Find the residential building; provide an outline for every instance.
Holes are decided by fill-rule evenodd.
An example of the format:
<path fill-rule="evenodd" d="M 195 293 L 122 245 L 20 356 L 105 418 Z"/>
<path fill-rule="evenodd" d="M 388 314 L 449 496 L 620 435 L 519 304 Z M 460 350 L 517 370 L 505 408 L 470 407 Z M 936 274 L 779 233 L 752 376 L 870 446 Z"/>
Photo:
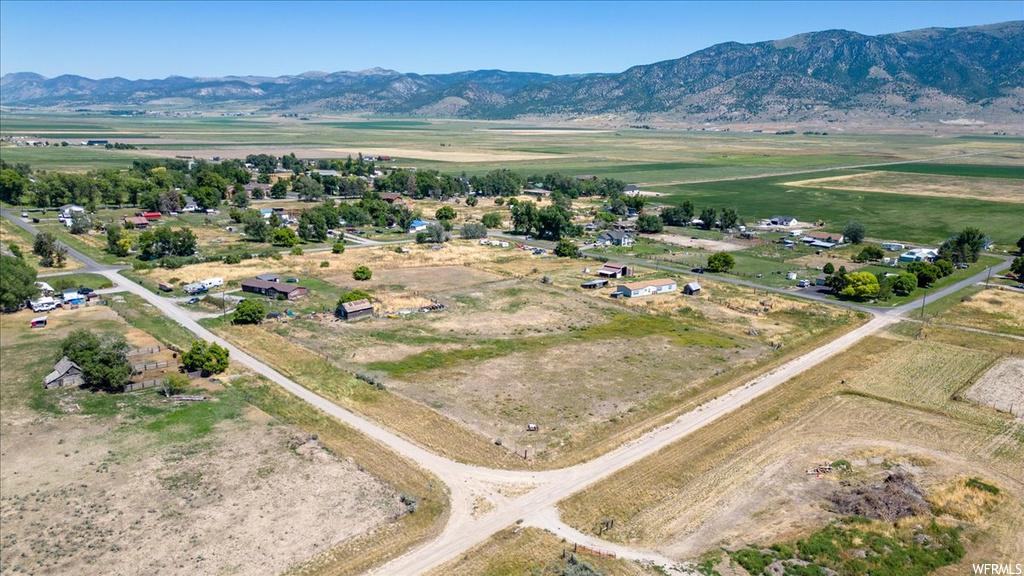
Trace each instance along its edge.
<path fill-rule="evenodd" d="M 294 300 L 307 294 L 309 288 L 292 284 L 266 281 L 254 278 L 241 281 L 241 287 L 243 292 L 259 294 L 272 298 L 277 298 L 280 294 L 289 300 Z"/>
<path fill-rule="evenodd" d="M 136 229 L 141 230 L 148 228 L 149 220 L 144 217 L 140 216 L 134 217 L 124 217 L 124 223 L 133 227 Z"/>
<path fill-rule="evenodd" d="M 605 263 L 598 271 L 598 275 L 601 276 L 611 278 L 619 278 L 633 275 L 632 274 L 632 268 L 627 265 L 610 263 Z"/>
<path fill-rule="evenodd" d="M 907 263 L 914 262 L 933 262 L 938 256 L 937 250 L 929 248 L 915 248 L 903 253 L 899 257 L 899 261 Z"/>
<path fill-rule="evenodd" d="M 672 292 L 677 289 L 677 282 L 671 279 L 653 279 L 644 281 L 623 284 L 619 285 L 616 289 L 615 295 L 627 297 L 639 297 Z"/>
<path fill-rule="evenodd" d="M 600 233 L 597 238 L 597 243 L 616 246 L 623 246 L 628 247 L 634 245 L 634 238 L 626 232 L 621 230 L 611 230 Z"/>
<path fill-rule="evenodd" d="M 417 219 L 410 224 L 409 233 L 413 233 L 427 229 L 427 223 L 421 220 Z"/>
<path fill-rule="evenodd" d="M 808 242 L 814 241 L 816 240 L 833 244 L 841 244 L 845 239 L 843 233 L 834 233 L 815 231 L 811 231 L 803 233 L 803 241 Z"/>
<path fill-rule="evenodd" d="M 781 226 L 788 227 L 795 226 L 799 224 L 798 220 L 794 217 L 788 216 L 772 216 L 769 221 L 771 225 L 776 226 Z"/>

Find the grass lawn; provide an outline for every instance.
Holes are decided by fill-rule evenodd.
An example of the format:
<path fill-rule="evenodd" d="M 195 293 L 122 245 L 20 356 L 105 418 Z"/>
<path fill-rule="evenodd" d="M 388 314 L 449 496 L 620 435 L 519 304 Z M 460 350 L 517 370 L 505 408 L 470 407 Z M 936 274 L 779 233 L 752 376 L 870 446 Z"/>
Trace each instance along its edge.
<path fill-rule="evenodd" d="M 83 287 L 91 288 L 95 290 L 99 289 L 112 287 L 113 283 L 106 277 L 98 274 L 86 273 L 73 273 L 64 275 L 40 278 L 40 280 L 48 283 L 56 290 L 75 289 Z"/>

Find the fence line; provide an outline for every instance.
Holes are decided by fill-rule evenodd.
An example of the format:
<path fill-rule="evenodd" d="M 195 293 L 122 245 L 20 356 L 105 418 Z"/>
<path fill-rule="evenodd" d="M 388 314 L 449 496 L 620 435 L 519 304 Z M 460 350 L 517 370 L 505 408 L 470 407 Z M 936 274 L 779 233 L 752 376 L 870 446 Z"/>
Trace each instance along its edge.
<path fill-rule="evenodd" d="M 157 353 L 163 349 L 159 346 L 154 346 L 152 347 L 142 348 L 138 348 L 132 349 L 127 352 L 126 356 L 130 357 L 140 355 Z"/>

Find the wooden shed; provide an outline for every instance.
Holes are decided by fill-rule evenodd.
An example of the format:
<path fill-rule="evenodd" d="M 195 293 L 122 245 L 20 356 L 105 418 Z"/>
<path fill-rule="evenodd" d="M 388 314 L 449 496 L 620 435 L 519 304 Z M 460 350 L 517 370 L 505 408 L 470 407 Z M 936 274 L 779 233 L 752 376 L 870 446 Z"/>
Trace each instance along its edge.
<path fill-rule="evenodd" d="M 356 301 L 342 303 L 339 307 L 337 313 L 343 318 L 347 320 L 352 320 L 372 315 L 373 311 L 372 304 L 366 299 L 354 300 Z"/>
<path fill-rule="evenodd" d="M 44 388 L 49 389 L 58 387 L 75 386 L 81 385 L 84 382 L 81 369 L 78 365 L 64 355 L 54 366 L 54 370 L 45 377 L 43 384 Z"/>

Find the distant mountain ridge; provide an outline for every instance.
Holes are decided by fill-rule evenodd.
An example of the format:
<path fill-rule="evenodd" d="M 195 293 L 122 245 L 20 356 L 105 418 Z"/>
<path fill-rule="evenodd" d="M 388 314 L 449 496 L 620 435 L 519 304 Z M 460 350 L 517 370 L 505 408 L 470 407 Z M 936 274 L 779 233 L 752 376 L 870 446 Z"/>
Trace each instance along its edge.
<path fill-rule="evenodd" d="M 421 75 L 377 68 L 355 72 L 313 72 L 281 77 L 233 76 L 218 78 L 189 78 L 178 76 L 152 80 L 92 79 L 67 74 L 51 79 L 32 73 L 5 74 L 0 81 L 0 105 L 24 107 L 73 107 L 106 106 L 154 109 L 177 107 L 310 112 L 362 112 L 484 119 L 505 119 L 523 116 L 607 116 L 628 121 L 674 121 L 715 123 L 833 121 L 857 118 L 881 121 L 950 120 L 958 118 L 996 119 L 1012 123 L 1024 116 L 1024 20 L 983 26 L 943 29 L 936 28 L 873 36 L 840 30 L 805 33 L 782 40 L 745 44 L 725 42 L 675 60 L 635 66 L 617 74 L 554 75 L 493 70 Z"/>

